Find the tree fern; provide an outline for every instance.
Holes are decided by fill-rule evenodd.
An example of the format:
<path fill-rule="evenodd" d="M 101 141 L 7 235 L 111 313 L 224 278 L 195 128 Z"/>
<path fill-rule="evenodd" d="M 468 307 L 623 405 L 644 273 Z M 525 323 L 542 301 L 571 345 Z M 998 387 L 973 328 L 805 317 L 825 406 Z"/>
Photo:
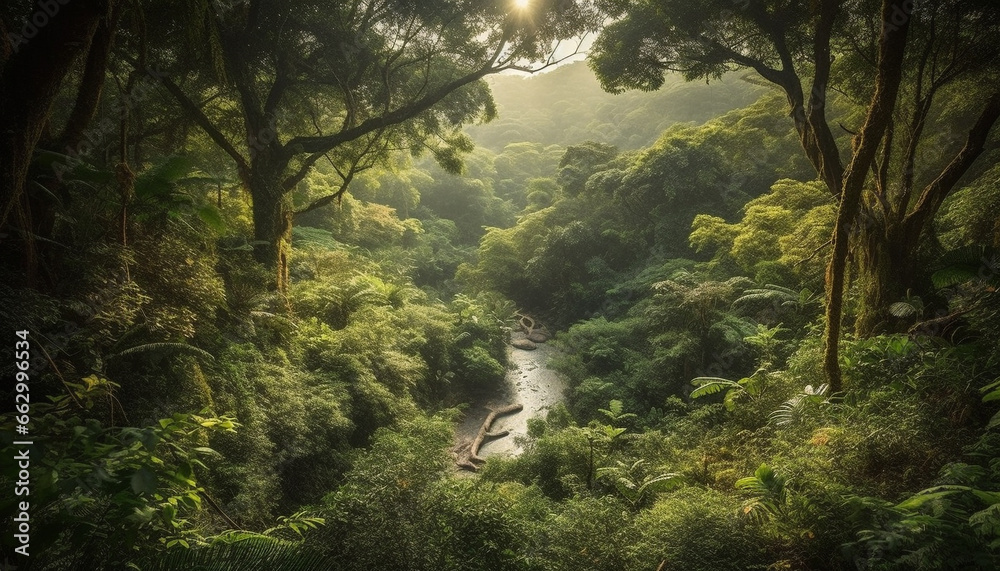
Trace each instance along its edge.
<path fill-rule="evenodd" d="M 627 421 L 635 420 L 638 416 L 633 413 L 623 413 L 624 407 L 623 402 L 619 400 L 611 400 L 609 403 L 609 409 L 598 409 L 598 411 L 607 417 L 612 424 L 617 425 Z"/>

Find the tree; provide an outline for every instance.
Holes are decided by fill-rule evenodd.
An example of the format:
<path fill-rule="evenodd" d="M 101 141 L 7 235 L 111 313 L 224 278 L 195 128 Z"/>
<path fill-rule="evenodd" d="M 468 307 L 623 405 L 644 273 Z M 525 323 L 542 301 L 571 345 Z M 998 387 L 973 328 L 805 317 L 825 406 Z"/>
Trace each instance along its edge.
<path fill-rule="evenodd" d="M 396 151 L 430 151 L 441 164 L 454 172 L 461 169 L 460 153 L 471 149 L 471 141 L 458 130 L 463 123 L 491 119 L 496 111 L 484 77 L 507 70 L 535 71 L 557 63 L 551 47 L 560 39 L 570 38 L 598 25 L 589 3 L 540 0 L 524 7 L 507 2 L 437 0 L 430 2 L 407 0 L 300 1 L 276 3 L 251 0 L 230 5 L 204 2 L 192 21 L 203 27 L 212 50 L 197 67 L 176 58 L 179 54 L 168 45 L 160 50 L 176 70 L 161 80 L 187 114 L 235 163 L 237 175 L 252 197 L 257 260 L 277 270 L 279 287 L 287 280 L 289 238 L 293 216 L 329 203 L 342 195 L 357 174 L 372 167 Z M 292 191 L 320 159 L 330 162 L 342 181 L 325 196 L 297 209 L 292 203 Z M 220 97 L 214 97 L 205 77 L 221 74 L 226 82 Z M 204 98 L 212 101 L 205 106 L 197 102 Z"/>
<path fill-rule="evenodd" d="M 827 275 L 827 317 L 825 371 L 834 392 L 841 387 L 838 353 L 845 278 L 850 244 L 857 246 L 864 303 L 855 328 L 862 335 L 876 331 L 887 307 L 915 278 L 911 270 L 919 241 L 943 201 L 968 172 L 985 149 L 992 126 L 1000 115 L 1000 91 L 995 86 L 999 65 L 1000 7 L 988 1 L 957 2 L 938 0 L 918 3 L 827 0 L 816 2 L 646 0 L 635 3 L 608 0 L 600 4 L 616 21 L 605 28 L 595 44 L 591 64 L 606 90 L 658 89 L 667 71 L 680 72 L 686 79 L 715 78 L 732 69 L 749 68 L 784 92 L 799 142 L 816 173 L 839 202 Z M 978 108 L 966 118 L 965 143 L 933 164 L 920 164 L 921 153 L 932 140 L 932 125 L 959 93 Z M 838 145 L 827 104 L 833 91 L 843 93 L 862 116 L 848 150 Z"/>
<path fill-rule="evenodd" d="M 117 0 L 86 0 L 78 2 L 39 2 L 37 6 L 24 2 L 4 7 L 0 14 L 0 158 L 0 232 L 14 232 L 22 241 L 28 278 L 33 280 L 36 266 L 35 237 L 39 220 L 46 220 L 46 214 L 38 203 L 33 207 L 25 190 L 36 147 L 54 127 L 50 123 L 54 102 L 80 54 L 86 54 L 85 70 L 81 77 L 74 106 L 61 134 L 54 138 L 65 146 L 74 147 L 80 142 L 84 129 L 96 112 L 108 56 L 114 37 L 120 12 Z"/>

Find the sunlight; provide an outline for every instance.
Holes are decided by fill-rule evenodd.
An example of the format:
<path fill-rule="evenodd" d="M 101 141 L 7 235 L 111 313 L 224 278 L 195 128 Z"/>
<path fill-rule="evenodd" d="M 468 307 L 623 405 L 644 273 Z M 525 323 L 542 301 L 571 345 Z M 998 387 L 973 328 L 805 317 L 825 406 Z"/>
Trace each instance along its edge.
<path fill-rule="evenodd" d="M 530 6 L 531 0 L 514 0 L 514 4 L 517 8 L 521 9 L 525 9 L 529 7 Z"/>

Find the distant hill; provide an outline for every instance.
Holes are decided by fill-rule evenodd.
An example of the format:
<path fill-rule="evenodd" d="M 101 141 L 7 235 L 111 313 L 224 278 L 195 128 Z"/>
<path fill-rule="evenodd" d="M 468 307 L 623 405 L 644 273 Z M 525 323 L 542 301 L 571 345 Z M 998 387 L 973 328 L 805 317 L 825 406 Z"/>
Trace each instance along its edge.
<path fill-rule="evenodd" d="M 699 81 L 685 82 L 679 75 L 669 76 L 663 88 L 655 92 L 629 92 L 619 95 L 605 93 L 585 62 L 576 62 L 547 73 L 530 76 L 501 75 L 489 78 L 499 110 L 499 117 L 489 124 L 469 127 L 465 129 L 479 145 L 498 152 L 509 143 L 527 141 L 545 144 L 572 145 L 590 139 L 615 145 L 624 150 L 641 148 L 650 144 L 670 125 L 686 122 L 701 123 L 725 112 L 748 105 L 765 93 L 766 89 L 742 79 L 740 74 L 731 74 L 709 85 Z"/>

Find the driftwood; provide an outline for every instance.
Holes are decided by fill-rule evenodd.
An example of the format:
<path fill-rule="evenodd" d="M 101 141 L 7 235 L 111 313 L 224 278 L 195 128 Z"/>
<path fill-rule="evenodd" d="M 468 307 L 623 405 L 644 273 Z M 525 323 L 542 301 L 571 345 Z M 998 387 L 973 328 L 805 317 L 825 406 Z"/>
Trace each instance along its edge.
<path fill-rule="evenodd" d="M 539 327 L 535 320 L 529 316 L 518 312 L 514 314 L 518 319 L 518 324 L 524 332 L 526 339 L 534 343 L 545 343 L 550 337 L 544 326 Z"/>
<path fill-rule="evenodd" d="M 519 324 L 523 329 L 527 335 L 531 335 L 536 325 L 534 319 L 529 316 L 523 314 L 517 313 L 518 321 Z"/>
<path fill-rule="evenodd" d="M 462 446 L 458 451 L 457 465 L 461 468 L 472 471 L 478 471 L 479 465 L 486 461 L 478 455 L 479 450 L 484 442 L 488 438 L 500 438 L 508 435 L 510 431 L 491 432 L 490 427 L 497 417 L 518 412 L 523 409 L 523 405 L 519 404 L 513 404 L 502 408 L 492 410 L 484 420 L 475 438 L 470 445 Z"/>

